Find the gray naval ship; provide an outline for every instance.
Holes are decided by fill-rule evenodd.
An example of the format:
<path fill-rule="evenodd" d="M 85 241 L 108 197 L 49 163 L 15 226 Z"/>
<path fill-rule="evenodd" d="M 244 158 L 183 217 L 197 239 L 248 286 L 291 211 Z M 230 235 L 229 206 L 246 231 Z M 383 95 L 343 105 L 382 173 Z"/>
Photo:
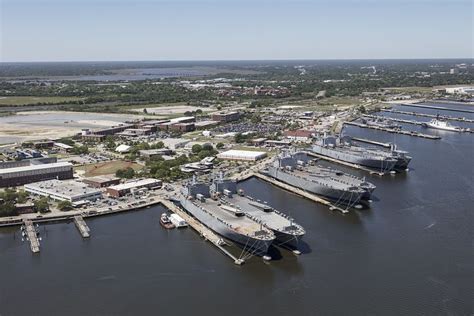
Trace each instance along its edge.
<path fill-rule="evenodd" d="M 389 151 L 370 148 L 366 149 L 369 151 L 386 156 L 386 157 L 393 158 L 397 160 L 393 168 L 394 170 L 399 171 L 407 170 L 409 164 L 412 159 L 412 158 L 407 151 L 399 150 L 397 148 L 395 144 L 392 144 Z"/>
<path fill-rule="evenodd" d="M 361 118 L 361 122 L 369 126 L 374 126 L 389 129 L 401 129 L 401 125 L 394 121 L 392 121 L 380 116 L 376 118 L 370 117 L 365 117 Z"/>
<path fill-rule="evenodd" d="M 229 204 L 223 203 L 219 200 L 210 199 L 210 186 L 205 183 L 197 183 L 194 178 L 191 183 L 185 184 L 182 189 L 179 201 L 182 207 L 206 226 L 218 234 L 244 247 L 245 250 L 253 254 L 263 256 L 267 254 L 269 246 L 272 244 L 276 237 L 272 230 L 268 228 L 256 219 L 246 215 L 242 210 Z"/>
<path fill-rule="evenodd" d="M 339 138 L 331 136 L 317 140 L 309 150 L 320 155 L 355 164 L 371 168 L 378 171 L 387 172 L 393 170 L 398 161 L 398 158 L 391 155 L 387 155 L 382 151 L 374 149 L 369 150 L 366 148 L 353 145 L 350 137 L 346 136 Z"/>
<path fill-rule="evenodd" d="M 278 246 L 284 246 L 296 250 L 299 242 L 306 232 L 301 225 L 295 223 L 294 219 L 287 215 L 266 204 L 266 202 L 262 202 L 244 194 L 244 190 L 237 190 L 236 180 L 224 179 L 222 173 L 219 176 L 214 179 L 210 187 L 211 195 L 214 199 L 218 199 L 223 205 L 234 207 L 245 212 L 246 216 L 262 224 L 266 227 L 272 230 L 276 237 L 275 244 Z"/>
<path fill-rule="evenodd" d="M 276 157 L 272 163 L 268 165 L 261 172 L 275 179 L 314 194 L 328 198 L 339 203 L 352 206 L 356 204 L 362 199 L 369 200 L 372 193 L 376 187 L 364 179 L 353 176 L 334 169 L 318 166 L 313 164 L 314 160 L 309 159 L 306 153 L 302 152 L 291 153 L 283 152 Z"/>

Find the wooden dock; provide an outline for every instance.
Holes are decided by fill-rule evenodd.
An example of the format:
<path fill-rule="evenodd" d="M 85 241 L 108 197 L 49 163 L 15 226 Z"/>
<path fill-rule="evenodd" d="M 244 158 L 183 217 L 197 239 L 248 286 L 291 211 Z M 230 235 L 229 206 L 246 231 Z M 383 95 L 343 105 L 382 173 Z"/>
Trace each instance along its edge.
<path fill-rule="evenodd" d="M 90 236 L 90 230 L 86 223 L 84 219 L 81 215 L 77 215 L 75 216 L 74 217 L 74 221 L 75 225 L 83 238 L 89 238 Z"/>
<path fill-rule="evenodd" d="M 25 232 L 30 243 L 31 252 L 36 253 L 40 252 L 40 245 L 36 230 L 32 221 L 33 220 L 27 219 L 23 219 L 23 221 L 25 228 Z"/>
<path fill-rule="evenodd" d="M 236 257 L 233 255 L 222 246 L 226 244 L 224 240 L 218 235 L 204 225 L 203 224 L 170 201 L 165 199 L 160 199 L 159 202 L 169 210 L 183 218 L 188 224 L 191 227 L 195 230 L 206 240 L 210 242 L 214 245 L 226 255 L 232 259 L 234 263 L 240 265 L 244 263 L 244 260 Z"/>
<path fill-rule="evenodd" d="M 390 109 L 382 109 L 381 112 L 393 113 L 398 114 L 408 115 L 422 117 L 433 118 L 437 118 L 438 116 L 437 115 L 428 114 L 415 112 L 402 111 Z M 457 117 L 442 115 L 439 116 L 439 117 L 444 120 L 448 120 L 462 122 L 474 123 L 474 119 L 469 119 L 462 117 Z"/>
<path fill-rule="evenodd" d="M 345 125 L 349 125 L 356 126 L 361 128 L 365 128 L 377 130 L 386 132 L 391 133 L 400 134 L 408 136 L 412 136 L 417 137 L 428 139 L 435 140 L 441 139 L 441 137 L 436 135 L 433 135 L 425 134 L 413 131 L 408 131 L 397 129 L 392 129 L 375 126 L 372 126 L 361 123 L 353 122 L 344 122 Z"/>
<path fill-rule="evenodd" d="M 356 169 L 365 171 L 371 174 L 382 176 L 383 176 L 389 173 L 386 172 L 376 171 L 372 169 L 356 164 L 351 163 L 343 161 L 329 157 L 321 155 L 309 151 L 305 152 L 310 156 L 311 156 L 325 160 L 335 163 L 339 164 Z"/>
<path fill-rule="evenodd" d="M 292 186 L 282 182 L 276 180 L 260 173 L 254 173 L 253 176 L 279 187 L 315 202 L 328 206 L 331 210 L 335 210 L 339 211 L 344 214 L 349 212 L 348 210 L 334 205 L 330 202 L 313 194 L 307 192 L 301 189 Z"/>
<path fill-rule="evenodd" d="M 397 105 L 412 107 L 421 108 L 433 109 L 438 110 L 450 111 L 455 112 L 474 113 L 474 111 L 473 110 L 461 109 L 456 109 L 438 106 L 436 106 L 417 104 L 401 103 Z"/>

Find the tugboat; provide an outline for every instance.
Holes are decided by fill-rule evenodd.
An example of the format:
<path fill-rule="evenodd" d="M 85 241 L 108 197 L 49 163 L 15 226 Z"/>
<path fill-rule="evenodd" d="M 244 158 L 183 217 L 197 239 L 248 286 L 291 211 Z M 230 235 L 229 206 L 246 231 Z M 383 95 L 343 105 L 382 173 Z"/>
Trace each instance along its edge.
<path fill-rule="evenodd" d="M 175 226 L 171 221 L 166 213 L 162 213 L 160 219 L 160 223 L 163 227 L 167 229 L 171 229 L 175 228 Z"/>

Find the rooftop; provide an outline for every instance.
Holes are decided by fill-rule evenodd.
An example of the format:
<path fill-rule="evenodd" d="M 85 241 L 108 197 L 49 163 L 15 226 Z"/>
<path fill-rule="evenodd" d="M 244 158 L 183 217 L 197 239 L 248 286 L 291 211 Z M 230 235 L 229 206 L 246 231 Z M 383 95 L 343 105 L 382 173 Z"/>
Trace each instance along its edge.
<path fill-rule="evenodd" d="M 133 188 L 156 184 L 160 183 L 160 180 L 149 178 L 145 179 L 144 179 L 132 181 L 117 185 L 109 187 L 111 189 L 119 191 L 124 190 L 132 189 Z"/>
<path fill-rule="evenodd" d="M 57 163 L 41 164 L 33 165 L 18 167 L 10 168 L 6 168 L 0 169 L 0 175 L 5 174 L 7 174 L 17 172 L 21 172 L 37 170 L 43 170 L 52 168 L 63 167 L 72 167 L 72 164 L 68 162 L 55 162 Z"/>

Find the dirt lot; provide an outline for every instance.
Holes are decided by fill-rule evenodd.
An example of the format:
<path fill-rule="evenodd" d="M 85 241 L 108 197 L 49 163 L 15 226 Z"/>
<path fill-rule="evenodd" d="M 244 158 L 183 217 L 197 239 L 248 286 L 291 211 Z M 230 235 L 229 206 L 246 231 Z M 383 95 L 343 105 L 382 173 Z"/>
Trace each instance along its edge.
<path fill-rule="evenodd" d="M 111 161 L 109 162 L 105 162 L 77 167 L 74 169 L 79 170 L 86 172 L 84 174 L 85 177 L 90 177 L 102 175 L 115 174 L 116 170 L 123 169 L 130 167 L 137 171 L 143 169 L 143 166 L 132 162 L 120 161 Z"/>

